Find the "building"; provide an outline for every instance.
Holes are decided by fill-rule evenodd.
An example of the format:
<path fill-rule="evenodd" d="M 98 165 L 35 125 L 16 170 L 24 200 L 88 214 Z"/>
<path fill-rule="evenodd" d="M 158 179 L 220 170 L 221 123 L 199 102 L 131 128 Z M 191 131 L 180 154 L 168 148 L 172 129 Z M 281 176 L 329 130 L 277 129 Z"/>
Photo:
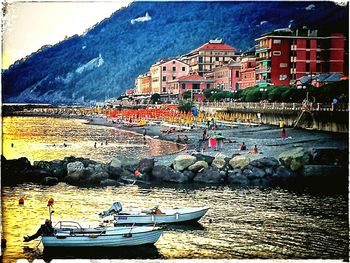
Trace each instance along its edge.
<path fill-rule="evenodd" d="M 237 55 L 235 51 L 235 48 L 231 46 L 226 44 L 221 40 L 211 40 L 207 43 L 206 43 L 194 50 L 182 56 L 180 60 L 190 65 L 190 72 L 202 76 L 206 73 L 214 70 L 214 68 L 227 64 L 230 59 L 236 59 Z"/>
<path fill-rule="evenodd" d="M 152 92 L 152 86 L 151 75 L 149 71 L 148 73 L 147 73 L 143 75 L 138 76 L 138 79 L 137 77 L 135 85 L 136 89 L 136 93 L 139 94 L 151 94 Z"/>
<path fill-rule="evenodd" d="M 213 70 L 213 74 L 208 74 L 209 77 L 213 76 L 213 78 L 215 82 L 215 88 L 229 91 L 238 90 L 239 88 L 241 64 L 238 58 L 235 62 L 232 58 L 228 63 L 222 66 L 216 67 Z"/>
<path fill-rule="evenodd" d="M 257 65 L 257 85 L 264 87 L 271 85 L 294 85 L 297 79 L 308 74 L 329 73 L 344 73 L 344 50 L 345 40 L 344 35 L 339 33 L 326 34 L 321 34 L 316 30 L 305 29 L 293 31 L 289 28 L 285 29 L 279 29 L 263 35 L 255 40 L 259 43 L 256 45 Z"/>
<path fill-rule="evenodd" d="M 245 89 L 248 87 L 252 87 L 256 85 L 256 57 L 254 56 L 247 56 L 242 58 L 241 63 L 241 78 L 239 82 L 240 89 Z M 258 72 L 262 71 L 261 70 L 260 68 L 257 72 Z"/>
<path fill-rule="evenodd" d="M 150 69 L 151 75 L 151 85 L 152 93 L 167 94 L 171 94 L 172 92 L 168 87 L 168 82 L 175 79 L 189 74 L 189 65 L 179 60 L 175 59 L 171 59 L 167 60 L 163 60 L 156 63 L 152 65 Z"/>
<path fill-rule="evenodd" d="M 214 88 L 214 80 L 209 79 L 205 79 L 204 77 L 197 75 L 186 75 L 174 80 L 169 81 L 169 86 L 170 88 L 173 92 L 173 94 L 179 94 L 180 99 L 181 98 L 183 93 L 187 91 L 191 92 L 192 99 L 195 100 L 199 101 L 203 101 L 205 97 L 204 96 L 202 92 L 205 88 L 206 89 Z"/>

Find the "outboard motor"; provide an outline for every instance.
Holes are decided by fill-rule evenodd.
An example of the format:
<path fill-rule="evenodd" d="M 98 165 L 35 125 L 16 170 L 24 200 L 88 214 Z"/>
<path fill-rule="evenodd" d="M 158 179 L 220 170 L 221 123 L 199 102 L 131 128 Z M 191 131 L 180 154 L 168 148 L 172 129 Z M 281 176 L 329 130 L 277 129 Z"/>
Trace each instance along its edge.
<path fill-rule="evenodd" d="M 99 214 L 100 218 L 104 218 L 105 217 L 113 214 L 117 214 L 122 211 L 122 206 L 120 202 L 117 202 L 113 203 L 113 204 L 110 209 Z"/>

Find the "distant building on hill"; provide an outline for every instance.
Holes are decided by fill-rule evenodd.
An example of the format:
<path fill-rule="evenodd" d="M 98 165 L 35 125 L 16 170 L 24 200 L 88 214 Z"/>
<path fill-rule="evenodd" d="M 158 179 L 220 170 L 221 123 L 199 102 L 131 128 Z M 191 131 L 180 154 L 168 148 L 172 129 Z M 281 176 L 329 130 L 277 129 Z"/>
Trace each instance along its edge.
<path fill-rule="evenodd" d="M 293 31 L 288 28 L 284 29 L 279 29 L 263 35 L 255 40 L 259 43 L 256 45 L 257 65 L 257 84 L 262 87 L 270 85 L 295 85 L 297 79 L 308 74 L 329 73 L 344 73 L 344 69 L 345 39 L 343 34 L 339 33 L 334 33 L 326 35 L 322 35 L 316 30 L 305 29 Z"/>
<path fill-rule="evenodd" d="M 197 74 L 203 77 L 205 73 L 211 72 L 217 67 L 227 64 L 230 59 L 236 59 L 237 56 L 235 48 L 231 46 L 224 43 L 221 39 L 219 40 L 211 40 L 207 43 L 206 43 L 194 50 L 182 56 L 181 56 L 180 60 L 190 65 L 190 73 Z"/>
<path fill-rule="evenodd" d="M 150 70 L 151 78 L 151 87 L 152 93 L 167 94 L 171 94 L 171 90 L 168 89 L 168 82 L 182 76 L 189 74 L 189 65 L 177 59 L 170 59 L 166 60 L 159 61 L 151 66 Z"/>

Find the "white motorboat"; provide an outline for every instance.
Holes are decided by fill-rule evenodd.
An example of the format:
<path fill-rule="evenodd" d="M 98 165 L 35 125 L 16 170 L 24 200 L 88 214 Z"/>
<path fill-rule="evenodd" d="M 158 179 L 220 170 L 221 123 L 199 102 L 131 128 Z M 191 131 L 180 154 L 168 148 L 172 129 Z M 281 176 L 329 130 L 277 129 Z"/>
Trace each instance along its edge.
<path fill-rule="evenodd" d="M 155 224 L 153 223 L 162 224 L 182 223 L 189 222 L 195 222 L 202 218 L 208 210 L 208 207 L 186 208 L 162 209 L 161 210 L 157 207 L 149 210 L 137 210 L 123 211 L 120 202 L 115 202 L 109 210 L 100 213 L 101 218 L 112 215 L 114 216 L 114 223 L 119 224 Z"/>
<path fill-rule="evenodd" d="M 143 226 L 121 227 L 108 227 L 86 228 L 82 228 L 79 223 L 71 221 L 61 221 L 56 224 L 54 234 L 51 236 L 42 236 L 42 242 L 45 248 L 60 247 L 112 247 L 133 246 L 137 246 L 149 244 L 154 244 L 160 237 L 163 231 L 162 227 L 152 226 Z"/>

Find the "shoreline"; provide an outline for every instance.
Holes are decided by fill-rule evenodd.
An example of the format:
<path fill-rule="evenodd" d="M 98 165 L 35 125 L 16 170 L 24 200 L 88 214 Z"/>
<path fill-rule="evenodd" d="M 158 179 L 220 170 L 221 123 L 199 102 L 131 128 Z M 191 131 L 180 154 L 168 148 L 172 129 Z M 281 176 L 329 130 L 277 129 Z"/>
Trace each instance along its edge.
<path fill-rule="evenodd" d="M 246 155 L 252 149 L 254 145 L 257 145 L 259 154 L 249 154 L 249 157 L 253 159 L 265 157 L 272 157 L 277 158 L 280 153 L 284 151 L 293 149 L 297 147 L 301 147 L 308 149 L 315 147 L 333 147 L 348 148 L 349 140 L 348 136 L 340 133 L 333 136 L 334 133 L 319 131 L 297 129 L 286 127 L 287 134 L 287 138 L 283 140 L 280 133 L 281 129 L 277 126 L 269 125 L 260 125 L 256 126 L 240 125 L 235 127 L 225 126 L 219 123 L 219 129 L 215 131 L 217 135 L 221 133 L 224 138 L 223 147 L 218 151 L 207 147 L 203 154 L 214 156 L 221 153 L 229 157 L 239 154 Z M 59 118 L 76 119 L 85 120 L 87 125 L 95 125 L 113 128 L 136 134 L 143 135 L 145 128 L 147 132 L 146 138 L 160 140 L 185 146 L 181 150 L 161 156 L 154 156 L 157 160 L 163 156 L 173 156 L 180 153 L 198 153 L 195 149 L 199 138 L 201 138 L 203 132 L 203 128 L 198 128 L 167 134 L 163 134 L 160 130 L 160 125 L 146 125 L 142 127 L 126 127 L 121 124 L 113 123 L 104 116 L 84 116 L 80 115 L 41 113 L 42 114 L 27 113 L 19 113 L 12 116 L 25 117 L 38 117 Z M 247 151 L 240 151 L 239 148 L 243 141 L 247 146 Z M 184 135 L 188 135 L 188 141 L 186 144 L 183 140 Z M 176 135 L 179 135 L 182 141 L 176 143 Z M 208 135 L 213 134 L 213 131 L 208 131 Z M 205 145 L 208 146 L 208 141 Z M 185 149 L 187 144 L 187 150 Z"/>

